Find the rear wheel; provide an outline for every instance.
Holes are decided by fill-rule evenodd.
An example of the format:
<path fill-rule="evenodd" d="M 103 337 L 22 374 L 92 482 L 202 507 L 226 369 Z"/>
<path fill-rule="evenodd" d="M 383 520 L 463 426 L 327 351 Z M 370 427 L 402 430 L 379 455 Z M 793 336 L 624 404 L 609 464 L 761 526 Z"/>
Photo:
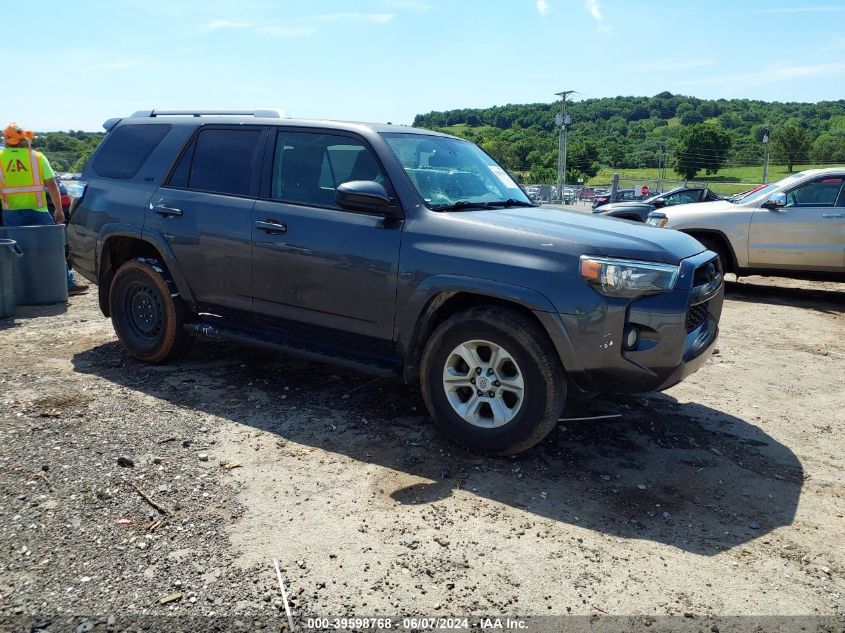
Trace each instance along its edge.
<path fill-rule="evenodd" d="M 455 314 L 438 327 L 428 341 L 421 364 L 421 388 L 426 405 L 436 424 L 450 439 L 467 448 L 497 455 L 510 455 L 524 451 L 541 441 L 556 425 L 566 397 L 566 386 L 562 367 L 554 349 L 544 332 L 532 321 L 518 312 L 507 308 L 479 307 Z"/>
<path fill-rule="evenodd" d="M 131 355 L 140 360 L 151 363 L 161 363 L 169 361 L 179 355 L 187 348 L 191 339 L 183 327 L 188 311 L 182 300 L 170 287 L 172 283 L 160 262 L 146 258 L 140 258 L 125 263 L 119 268 L 112 281 L 109 295 L 110 313 L 116 334 Z"/>

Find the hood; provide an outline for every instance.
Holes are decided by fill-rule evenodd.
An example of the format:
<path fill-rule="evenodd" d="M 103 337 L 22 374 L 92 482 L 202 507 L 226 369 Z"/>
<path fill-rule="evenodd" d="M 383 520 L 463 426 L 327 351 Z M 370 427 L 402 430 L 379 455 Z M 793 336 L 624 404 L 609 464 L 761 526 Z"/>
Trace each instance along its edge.
<path fill-rule="evenodd" d="M 743 208 L 743 205 L 739 205 L 725 200 L 715 200 L 717 201 L 690 203 L 664 207 L 655 211 L 657 213 L 666 215 L 670 223 L 673 218 L 682 218 L 691 213 L 704 214 L 726 210 L 735 210 Z"/>
<path fill-rule="evenodd" d="M 652 204 L 639 201 L 630 201 L 626 202 L 621 202 L 606 204 L 601 206 L 596 209 L 596 213 L 603 213 L 616 210 L 643 210 L 648 209 L 650 210 L 654 208 Z"/>
<path fill-rule="evenodd" d="M 461 212 L 461 217 L 471 222 L 535 234 L 553 242 L 558 250 L 576 256 L 587 254 L 677 264 L 683 259 L 702 252 L 704 248 L 697 240 L 683 233 L 620 220 L 565 210 L 534 208 L 513 208 L 498 210 L 485 210 Z M 503 237 L 503 245 L 507 246 Z"/>

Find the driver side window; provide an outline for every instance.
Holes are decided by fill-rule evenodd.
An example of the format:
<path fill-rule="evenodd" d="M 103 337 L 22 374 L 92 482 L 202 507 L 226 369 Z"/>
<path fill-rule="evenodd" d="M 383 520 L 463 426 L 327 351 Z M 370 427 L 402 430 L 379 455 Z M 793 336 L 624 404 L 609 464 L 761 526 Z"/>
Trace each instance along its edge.
<path fill-rule="evenodd" d="M 690 203 L 698 201 L 700 192 L 696 190 L 694 191 L 683 191 L 672 195 L 667 198 L 667 205 L 676 205 Z"/>
<path fill-rule="evenodd" d="M 387 186 L 386 179 L 379 164 L 371 151 L 360 142 L 350 137 L 309 132 L 299 132 L 279 131 L 277 139 L 271 185 L 271 197 L 276 200 L 312 206 L 338 208 L 335 199 L 336 187 L 342 183 L 356 180 L 374 181 Z"/>
<path fill-rule="evenodd" d="M 786 207 L 834 207 L 843 185 L 843 177 L 835 177 L 824 177 L 802 185 L 793 189 L 786 194 L 787 202 Z"/>

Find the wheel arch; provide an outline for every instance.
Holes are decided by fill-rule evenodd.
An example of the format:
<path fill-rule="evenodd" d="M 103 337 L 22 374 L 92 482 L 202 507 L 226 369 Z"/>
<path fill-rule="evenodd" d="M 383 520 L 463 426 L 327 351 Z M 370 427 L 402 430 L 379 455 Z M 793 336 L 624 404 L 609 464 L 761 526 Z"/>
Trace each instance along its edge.
<path fill-rule="evenodd" d="M 125 262 L 141 257 L 147 257 L 155 259 L 160 263 L 182 297 L 188 305 L 194 305 L 194 298 L 171 249 L 161 235 L 151 231 L 139 231 L 114 230 L 103 236 L 98 241 L 97 270 L 97 280 L 99 291 L 99 305 L 104 316 L 110 317 L 109 298 L 111 282 L 117 269 Z"/>
<path fill-rule="evenodd" d="M 737 257 L 731 242 L 723 232 L 715 229 L 678 229 L 682 232 L 687 234 L 696 239 L 702 237 L 716 240 L 724 246 L 726 252 L 730 258 L 730 270 L 723 271 L 737 273 L 739 269 Z"/>
<path fill-rule="evenodd" d="M 403 378 L 409 385 L 418 382 L 420 365 L 423 349 L 437 326 L 455 313 L 474 307 L 489 305 L 512 309 L 526 316 L 544 332 L 558 351 L 564 366 L 568 368 L 568 362 L 574 362 L 574 348 L 563 330 L 563 337 L 555 336 L 548 326 L 556 314 L 550 301 L 537 291 L 517 286 L 486 280 L 475 280 L 471 283 L 458 284 L 456 278 L 451 277 L 441 279 L 441 283 L 429 283 L 427 288 L 419 288 L 406 313 L 406 318 L 397 319 L 400 326 L 398 337 L 399 348 L 403 351 Z"/>

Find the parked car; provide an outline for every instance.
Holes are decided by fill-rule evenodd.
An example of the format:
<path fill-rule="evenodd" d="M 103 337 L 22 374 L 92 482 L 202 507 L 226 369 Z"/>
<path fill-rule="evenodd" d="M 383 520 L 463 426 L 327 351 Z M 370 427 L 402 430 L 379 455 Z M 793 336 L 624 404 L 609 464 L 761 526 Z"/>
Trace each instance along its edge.
<path fill-rule="evenodd" d="M 639 195 L 634 189 L 617 189 L 617 202 L 637 200 Z M 592 208 L 594 212 L 597 208 L 610 203 L 611 197 L 611 192 L 608 191 L 600 194 L 598 192 L 593 199 Z"/>
<path fill-rule="evenodd" d="M 582 187 L 578 190 L 577 197 L 580 200 L 590 200 L 596 195 L 596 191 L 594 188 L 585 186 L 586 187 Z"/>
<path fill-rule="evenodd" d="M 56 180 L 60 193 L 62 207 L 66 219 L 68 217 L 71 201 L 67 188 L 63 182 L 57 178 Z M 49 195 L 46 194 L 48 211 L 49 211 L 51 215 L 55 217 L 54 206 Z"/>
<path fill-rule="evenodd" d="M 74 268 L 99 285 L 99 303 L 129 354 L 145 362 L 162 363 L 178 357 L 193 335 L 261 346 L 418 383 L 433 421 L 449 437 L 464 446 L 493 454 L 512 455 L 533 446 L 555 427 L 567 401 L 599 393 L 662 390 L 675 384 L 704 364 L 717 339 L 724 290 L 714 254 L 688 235 L 567 211 L 538 209 L 496 161 L 464 139 L 404 126 L 282 119 L 269 112 L 149 112 L 105 122 L 108 132 L 83 173 L 83 196 L 75 199 L 67 236 Z"/>
<path fill-rule="evenodd" d="M 523 189 L 527 196 L 533 201 L 537 203 L 541 203 L 543 201 L 541 188 L 540 185 L 524 185 Z"/>
<path fill-rule="evenodd" d="M 796 277 L 832 276 L 837 279 L 845 276 L 845 168 L 829 168 L 803 171 L 730 199 L 698 204 L 690 204 L 664 208 L 649 215 L 647 223 L 654 226 L 672 228 L 690 234 L 712 251 L 718 253 L 724 270 L 738 275 L 763 274 Z"/>
<path fill-rule="evenodd" d="M 641 222 L 645 222 L 650 213 L 665 206 L 718 200 L 721 198 L 713 193 L 706 187 L 679 187 L 640 201 L 630 201 L 606 204 L 593 209 L 593 213 Z"/>

